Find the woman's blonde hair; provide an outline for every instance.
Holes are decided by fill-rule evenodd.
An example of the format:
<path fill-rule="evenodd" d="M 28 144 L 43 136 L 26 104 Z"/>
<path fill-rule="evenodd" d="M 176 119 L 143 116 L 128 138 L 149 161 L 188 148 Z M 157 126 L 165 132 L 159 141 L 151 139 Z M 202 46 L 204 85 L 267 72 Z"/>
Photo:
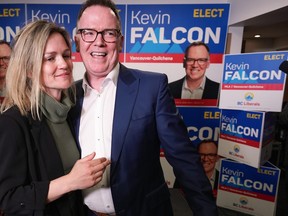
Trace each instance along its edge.
<path fill-rule="evenodd" d="M 1 108 L 1 113 L 13 106 L 16 105 L 20 111 L 22 115 L 27 115 L 31 110 L 31 114 L 34 119 L 41 119 L 39 107 L 41 92 L 44 88 L 41 79 L 42 66 L 45 47 L 48 39 L 53 33 L 57 33 L 61 34 L 71 51 L 71 41 L 68 32 L 60 27 L 53 23 L 41 20 L 32 22 L 23 27 L 15 37 L 12 46 L 12 51 L 6 77 L 6 86 L 7 90 L 5 98 Z"/>

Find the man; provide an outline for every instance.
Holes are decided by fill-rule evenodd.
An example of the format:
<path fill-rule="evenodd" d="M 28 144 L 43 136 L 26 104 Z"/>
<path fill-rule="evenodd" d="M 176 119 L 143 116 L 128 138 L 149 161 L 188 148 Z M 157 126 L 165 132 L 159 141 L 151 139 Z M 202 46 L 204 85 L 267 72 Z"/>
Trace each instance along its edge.
<path fill-rule="evenodd" d="M 197 148 L 200 155 L 201 161 L 202 164 L 206 175 L 210 182 L 214 193 L 214 197 L 216 198 L 216 197 L 218 182 L 219 171 L 216 169 L 216 165 L 219 159 L 218 152 L 218 146 L 216 142 L 212 140 L 204 140 L 202 141 L 201 141 Z M 179 183 L 177 178 L 173 186 L 175 188 L 181 188 L 180 184 Z"/>
<path fill-rule="evenodd" d="M 201 159 L 201 162 L 205 171 L 206 175 L 210 181 L 213 190 L 217 190 L 218 179 L 219 173 L 216 168 L 216 163 L 218 162 L 219 158 L 218 153 L 217 155 L 218 149 L 217 143 L 211 140 L 203 140 L 198 146 L 198 151 L 200 155 Z"/>
<path fill-rule="evenodd" d="M 3 101 L 5 96 L 5 82 L 6 74 L 8 66 L 9 60 L 10 60 L 11 50 L 9 43 L 5 42 L 7 41 L 0 40 L 0 105 Z M 0 216 L 4 215 L 0 208 Z"/>
<path fill-rule="evenodd" d="M 185 52 L 185 56 L 183 60 L 183 66 L 185 69 L 186 75 L 181 79 L 173 82 L 168 85 L 174 98 L 183 99 L 218 99 L 219 89 L 219 83 L 213 81 L 207 78 L 205 74 L 207 67 L 208 69 L 210 64 L 209 53 L 209 47 L 205 43 L 201 42 L 193 42 L 186 48 Z"/>
<path fill-rule="evenodd" d="M 6 73 L 8 66 L 10 58 L 11 53 L 11 49 L 10 45 L 6 41 L 0 40 L 0 104 L 1 104 L 5 96 L 5 83 Z"/>
<path fill-rule="evenodd" d="M 114 3 L 109 0 L 88 0 L 82 6 L 79 13 L 77 23 L 76 46 L 80 53 L 86 69 L 84 79 L 77 83 L 77 103 L 75 109 L 71 113 L 72 120 L 75 127 L 75 133 L 78 138 L 83 157 L 93 151 L 97 152 L 96 157 L 106 157 L 111 160 L 111 166 L 107 167 L 101 182 L 96 186 L 84 191 L 85 203 L 96 215 L 139 216 L 172 216 L 173 214 L 168 187 L 165 181 L 160 162 L 160 144 L 164 150 L 167 159 L 173 167 L 176 175 L 184 186 L 188 201 L 193 211 L 195 216 L 208 216 L 217 215 L 217 208 L 212 193 L 211 187 L 201 164 L 199 155 L 189 140 L 186 127 L 177 111 L 173 99 L 168 90 L 167 76 L 163 74 L 153 73 L 127 68 L 119 62 L 119 53 L 122 49 L 123 37 L 121 33 L 119 15 Z"/>

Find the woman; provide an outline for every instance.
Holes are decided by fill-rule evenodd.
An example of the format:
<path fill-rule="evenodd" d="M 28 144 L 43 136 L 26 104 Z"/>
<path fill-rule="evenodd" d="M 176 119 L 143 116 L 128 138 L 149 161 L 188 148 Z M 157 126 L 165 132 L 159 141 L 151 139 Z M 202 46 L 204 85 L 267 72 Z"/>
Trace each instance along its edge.
<path fill-rule="evenodd" d="M 0 171 L 0 207 L 5 215 L 33 215 L 78 216 L 85 215 L 83 202 L 80 190 L 93 186 L 99 182 L 106 167 L 110 162 L 104 158 L 94 159 L 95 152 L 80 160 L 80 155 L 66 119 L 68 111 L 74 103 L 74 92 L 71 86 L 73 82 L 72 74 L 71 47 L 69 35 L 66 31 L 52 23 L 44 21 L 35 21 L 25 26 L 15 38 L 6 77 L 7 95 L 1 107 L 0 126 L 0 156 L 1 160 Z"/>

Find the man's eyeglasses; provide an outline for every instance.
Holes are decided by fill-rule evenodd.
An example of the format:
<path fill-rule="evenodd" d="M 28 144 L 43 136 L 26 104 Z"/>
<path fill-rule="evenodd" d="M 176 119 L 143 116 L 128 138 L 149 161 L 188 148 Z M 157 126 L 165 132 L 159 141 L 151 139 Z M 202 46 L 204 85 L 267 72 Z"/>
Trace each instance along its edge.
<path fill-rule="evenodd" d="M 116 42 L 116 41 L 121 34 L 120 30 L 116 29 L 105 29 L 102 31 L 97 31 L 93 29 L 78 29 L 77 33 L 82 35 L 81 36 L 82 40 L 86 42 L 91 43 L 95 41 L 99 33 L 102 37 L 104 41 L 108 43 L 112 43 Z"/>
<path fill-rule="evenodd" d="M 191 58 L 186 58 L 185 56 L 184 60 L 187 64 L 191 65 L 195 63 L 196 62 L 201 66 L 203 66 L 206 62 L 207 64 L 208 59 L 206 58 L 201 58 L 197 59 Z"/>
<path fill-rule="evenodd" d="M 210 154 L 200 153 L 199 152 L 201 159 L 204 159 L 205 157 L 210 160 L 215 160 L 215 159 L 217 155 L 218 154 L 208 153 Z"/>
<path fill-rule="evenodd" d="M 0 57 L 0 63 L 2 61 L 6 64 L 8 64 L 9 63 L 10 57 L 6 56 L 2 57 Z"/>

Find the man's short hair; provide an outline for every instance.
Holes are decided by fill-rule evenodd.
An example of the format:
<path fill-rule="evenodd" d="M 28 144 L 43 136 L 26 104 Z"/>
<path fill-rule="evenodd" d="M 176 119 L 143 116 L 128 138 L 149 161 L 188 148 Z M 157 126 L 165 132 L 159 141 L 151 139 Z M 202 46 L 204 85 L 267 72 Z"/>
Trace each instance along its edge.
<path fill-rule="evenodd" d="M 205 139 L 207 140 L 203 140 L 198 144 L 197 148 L 198 152 L 201 145 L 202 144 L 209 143 L 213 143 L 216 147 L 217 150 L 218 148 L 218 143 L 215 141 L 211 139 Z"/>
<path fill-rule="evenodd" d="M 10 44 L 8 42 L 4 40 L 0 40 L 0 45 L 5 44 L 11 48 Z"/>
<path fill-rule="evenodd" d="M 208 53 L 209 54 L 210 54 L 210 50 L 208 46 L 208 45 L 201 41 L 197 41 L 192 43 L 185 49 L 185 57 L 188 57 L 188 53 L 190 48 L 192 47 L 203 46 L 205 47 Z"/>

